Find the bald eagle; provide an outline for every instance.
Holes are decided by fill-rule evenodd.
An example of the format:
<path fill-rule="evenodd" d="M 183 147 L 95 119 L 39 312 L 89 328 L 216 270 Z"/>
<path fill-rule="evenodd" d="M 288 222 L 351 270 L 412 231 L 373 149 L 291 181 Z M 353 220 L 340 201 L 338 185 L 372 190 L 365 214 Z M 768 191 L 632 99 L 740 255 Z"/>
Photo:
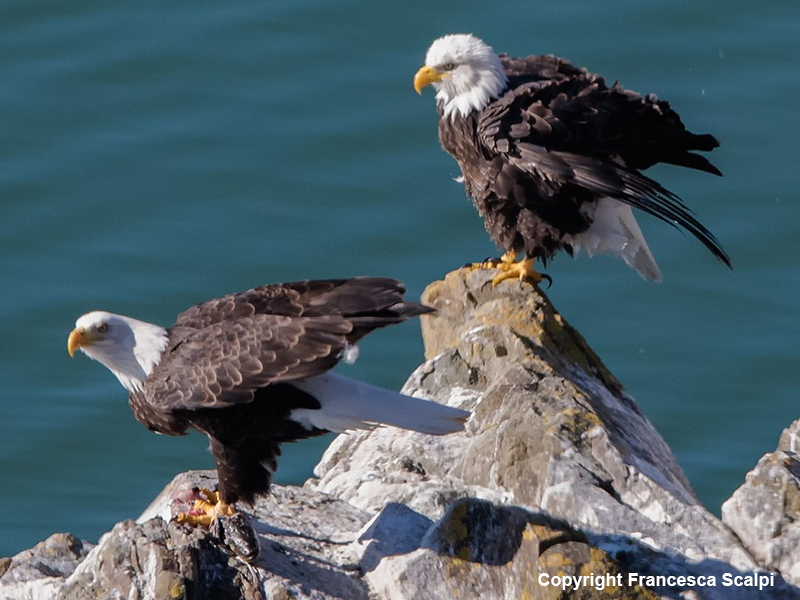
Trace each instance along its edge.
<path fill-rule="evenodd" d="M 394 279 L 362 277 L 358 278 L 273 284 L 230 295 L 193 306 L 179 315 L 175 324 L 168 329 L 125 316 L 95 310 L 80 317 L 68 338 L 68 350 L 71 357 L 78 349 L 112 371 L 129 393 L 129 402 L 136 419 L 153 432 L 170 435 L 183 435 L 191 428 L 208 435 L 219 479 L 219 492 L 205 492 L 207 502 L 199 501 L 200 516 L 182 515 L 179 521 L 207 525 L 218 516 L 235 514 L 232 505 L 240 500 L 251 504 L 256 496 L 267 493 L 282 443 L 345 430 L 370 428 L 383 424 L 439 436 L 461 430 L 468 412 L 378 388 L 329 371 L 354 348 L 358 341 L 373 330 L 433 311 L 428 307 L 403 300 L 404 286 Z"/>
<path fill-rule="evenodd" d="M 631 209 L 636 208 L 693 234 L 721 261 L 730 267 L 730 260 L 714 236 L 700 223 L 678 197 L 639 172 L 657 163 L 668 163 L 721 175 L 717 168 L 695 151 L 709 151 L 720 145 L 713 136 L 690 133 L 667 102 L 624 89 L 617 83 L 609 87 L 603 78 L 553 55 L 516 58 L 495 54 L 490 46 L 471 34 L 453 34 L 434 40 L 427 53 L 425 64 L 415 75 L 414 86 L 419 94 L 430 83 L 436 88 L 440 143 L 459 163 L 467 193 L 471 196 L 493 241 L 505 252 L 501 260 L 477 265 L 502 269 L 494 284 L 511 277 L 541 279 L 532 266 L 537 257 L 544 263 L 560 249 L 572 254 L 583 247 L 590 256 L 602 251 L 614 252 L 646 279 L 660 281 L 662 276 Z M 518 253 L 524 253 L 524 260 L 515 263 Z"/>

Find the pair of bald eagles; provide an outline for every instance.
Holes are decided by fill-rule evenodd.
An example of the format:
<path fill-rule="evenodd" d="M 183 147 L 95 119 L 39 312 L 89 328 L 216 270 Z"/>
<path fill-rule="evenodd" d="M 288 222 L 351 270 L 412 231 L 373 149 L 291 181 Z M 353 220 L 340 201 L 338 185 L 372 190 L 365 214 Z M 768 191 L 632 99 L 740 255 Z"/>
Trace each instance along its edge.
<path fill-rule="evenodd" d="M 468 412 L 366 385 L 329 371 L 370 331 L 430 312 L 430 308 L 403 300 L 403 284 L 379 277 L 267 285 L 200 304 L 184 311 L 170 329 L 106 312 L 91 312 L 79 318 L 67 344 L 71 355 L 78 349 L 109 368 L 128 391 L 135 418 L 154 432 L 178 436 L 193 428 L 208 435 L 219 478 L 218 494 L 210 492 L 181 520 L 202 524 L 233 512 L 232 504 L 267 493 L 281 444 L 330 432 L 389 425 L 439 436 L 463 429 Z M 467 192 L 485 221 L 488 233 L 505 253 L 501 259 L 475 266 L 499 269 L 495 284 L 509 277 L 538 279 L 532 259 L 545 261 L 559 251 L 615 252 L 646 279 L 661 280 L 660 272 L 632 212 L 634 207 L 693 234 L 722 262 L 731 265 L 719 243 L 675 195 L 639 172 L 657 163 L 670 163 L 720 175 L 717 169 L 695 151 L 709 151 L 719 145 L 715 137 L 690 133 L 666 101 L 627 90 L 555 56 L 510 57 L 498 54 L 473 35 L 449 35 L 435 40 L 413 82 L 419 94 L 427 84 L 435 87 L 441 145 L 459 162 Z"/>

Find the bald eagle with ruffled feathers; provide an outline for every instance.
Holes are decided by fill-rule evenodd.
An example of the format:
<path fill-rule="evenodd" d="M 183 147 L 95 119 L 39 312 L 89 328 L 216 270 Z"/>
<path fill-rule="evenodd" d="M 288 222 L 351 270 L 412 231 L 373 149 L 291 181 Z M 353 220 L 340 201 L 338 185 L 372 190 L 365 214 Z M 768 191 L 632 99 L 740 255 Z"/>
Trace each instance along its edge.
<path fill-rule="evenodd" d="M 327 433 L 389 425 L 433 435 L 442 435 L 462 430 L 469 412 L 372 386 L 329 371 L 341 360 L 354 356 L 355 343 L 373 330 L 432 312 L 427 306 L 403 300 L 404 286 L 394 279 L 363 277 L 349 279 L 308 281 L 267 285 L 195 305 L 179 315 L 175 324 L 169 329 L 125 316 L 95 310 L 80 317 L 68 339 L 68 350 L 71 356 L 78 350 L 109 368 L 128 391 L 130 405 L 137 420 L 154 432 L 169 435 L 182 435 L 192 428 L 208 436 L 219 479 L 218 492 L 205 492 L 194 513 L 178 517 L 183 522 L 208 526 L 215 517 L 234 514 L 232 505 L 239 500 L 252 503 L 256 496 L 267 493 L 282 444 Z"/>
<path fill-rule="evenodd" d="M 419 94 L 426 85 L 434 85 L 439 116 L 439 136 L 442 147 L 458 161 L 467 192 L 485 221 L 487 232 L 505 254 L 501 260 L 474 265 L 502 269 L 494 284 L 511 277 L 542 279 L 532 266 L 536 257 L 544 263 L 560 249 L 572 254 L 583 247 L 590 256 L 607 250 L 618 254 L 645 279 L 661 281 L 661 273 L 631 209 L 636 208 L 693 234 L 720 260 L 730 267 L 730 260 L 715 237 L 696 218 L 679 197 L 639 172 L 657 163 L 667 163 L 721 175 L 718 169 L 696 151 L 711 151 L 720 144 L 712 135 L 690 133 L 667 102 L 622 88 L 618 83 L 608 86 L 603 78 L 553 55 L 518 58 L 495 54 L 491 47 L 471 34 L 453 34 L 434 40 L 427 53 L 425 64 L 416 74 L 413 85 Z M 524 259 L 517 264 L 517 254 L 524 253 Z"/>

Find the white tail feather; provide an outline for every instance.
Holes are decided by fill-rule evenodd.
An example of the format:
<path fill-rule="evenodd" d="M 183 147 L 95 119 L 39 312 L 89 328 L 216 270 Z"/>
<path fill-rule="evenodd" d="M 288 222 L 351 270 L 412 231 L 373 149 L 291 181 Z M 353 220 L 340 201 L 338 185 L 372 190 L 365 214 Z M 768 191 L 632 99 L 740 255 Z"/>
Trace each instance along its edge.
<path fill-rule="evenodd" d="M 354 429 L 370 429 L 383 424 L 434 435 L 442 435 L 463 430 L 464 424 L 470 413 L 466 411 L 384 389 L 329 372 L 322 375 L 291 383 L 296 387 L 316 398 L 321 405 L 321 409 L 294 409 L 289 418 L 308 428 L 318 428 L 338 432 Z"/>
<path fill-rule="evenodd" d="M 610 251 L 621 257 L 628 265 L 632 267 L 644 278 L 658 282 L 662 282 L 662 275 L 629 205 L 609 198 L 599 199 L 594 212 L 592 224 L 587 231 L 573 237 L 572 243 L 575 250 L 585 249 L 590 258 L 598 253 Z"/>

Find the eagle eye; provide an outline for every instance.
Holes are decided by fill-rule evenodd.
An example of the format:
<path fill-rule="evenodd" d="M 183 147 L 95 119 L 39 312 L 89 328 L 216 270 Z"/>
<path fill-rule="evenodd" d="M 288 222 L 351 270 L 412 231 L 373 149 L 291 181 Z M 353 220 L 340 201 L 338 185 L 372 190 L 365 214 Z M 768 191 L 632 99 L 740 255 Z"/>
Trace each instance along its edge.
<path fill-rule="evenodd" d="M 97 327 L 97 331 L 100 333 L 106 333 L 108 329 L 108 326 L 105 322 Z"/>
<path fill-rule="evenodd" d="M 447 63 L 443 65 L 442 69 L 445 71 L 450 71 L 454 69 L 455 68 L 455 64 L 453 63 Z"/>

